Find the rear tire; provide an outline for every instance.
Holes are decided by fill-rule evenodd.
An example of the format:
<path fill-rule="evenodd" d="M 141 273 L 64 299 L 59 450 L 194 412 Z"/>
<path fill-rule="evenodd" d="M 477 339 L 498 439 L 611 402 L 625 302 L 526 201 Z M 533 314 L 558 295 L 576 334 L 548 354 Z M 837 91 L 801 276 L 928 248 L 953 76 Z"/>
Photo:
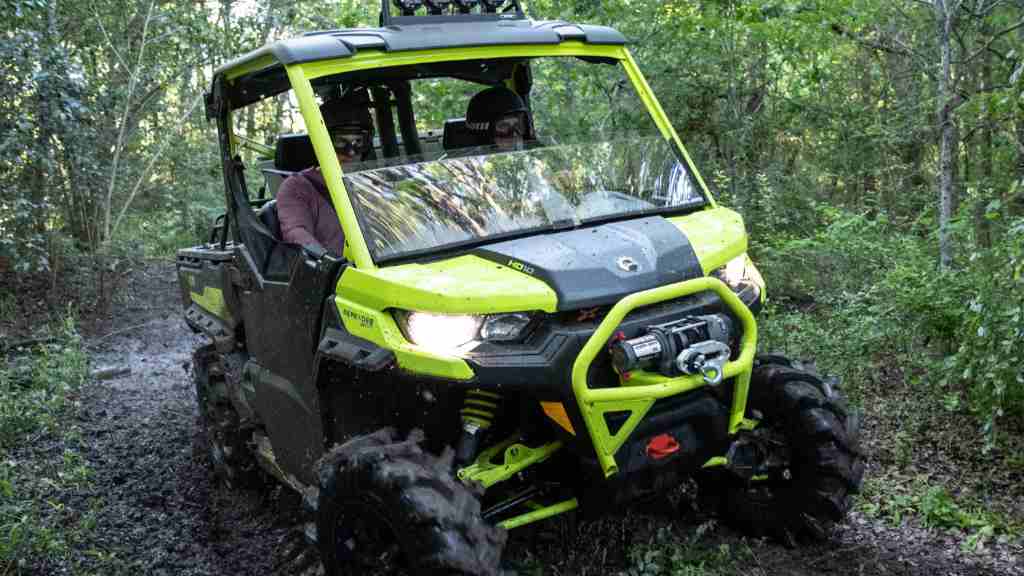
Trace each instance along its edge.
<path fill-rule="evenodd" d="M 229 400 L 220 356 L 211 344 L 196 350 L 193 356 L 193 378 L 205 447 L 218 480 L 230 489 L 259 487 L 265 479 L 247 443 L 252 433 L 241 428 L 239 416 Z"/>
<path fill-rule="evenodd" d="M 788 465 L 778 474 L 770 475 L 768 479 L 744 481 L 723 470 L 708 472 L 699 480 L 702 501 L 717 510 L 724 522 L 753 536 L 769 536 L 791 546 L 802 540 L 816 541 L 828 538 L 835 527 L 848 513 L 851 503 L 851 495 L 859 492 L 864 472 L 864 462 L 859 447 L 859 416 L 849 409 L 839 394 L 813 372 L 801 368 L 794 363 L 769 357 L 755 366 L 751 381 L 748 412 L 758 411 L 763 417 L 755 434 L 785 444 L 789 452 Z"/>
<path fill-rule="evenodd" d="M 500 555 L 506 539 L 506 531 L 483 522 L 477 497 L 451 474 L 451 451 L 438 458 L 420 449 L 422 435 L 414 431 L 405 442 L 395 441 L 393 429 L 383 429 L 373 434 L 354 439 L 330 452 L 321 462 L 319 500 L 317 508 L 317 540 L 326 576 L 344 576 L 375 573 L 491 576 L 499 574 Z"/>

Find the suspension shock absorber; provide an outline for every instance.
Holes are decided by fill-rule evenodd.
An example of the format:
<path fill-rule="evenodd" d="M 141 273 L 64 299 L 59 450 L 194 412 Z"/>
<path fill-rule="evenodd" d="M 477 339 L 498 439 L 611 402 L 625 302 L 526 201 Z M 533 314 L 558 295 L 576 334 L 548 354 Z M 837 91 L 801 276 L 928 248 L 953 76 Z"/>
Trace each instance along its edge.
<path fill-rule="evenodd" d="M 456 447 L 455 461 L 456 467 L 461 467 L 470 463 L 476 458 L 481 440 L 485 433 L 493 424 L 502 399 L 501 395 L 497 393 L 478 389 L 471 389 L 466 392 L 462 408 L 460 412 L 462 424 L 462 431 Z"/>

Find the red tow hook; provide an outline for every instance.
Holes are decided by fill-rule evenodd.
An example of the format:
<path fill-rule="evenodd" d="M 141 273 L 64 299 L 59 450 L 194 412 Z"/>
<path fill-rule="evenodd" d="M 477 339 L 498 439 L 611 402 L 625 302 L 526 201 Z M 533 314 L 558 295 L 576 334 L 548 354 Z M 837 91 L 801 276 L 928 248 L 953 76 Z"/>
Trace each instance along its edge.
<path fill-rule="evenodd" d="M 626 339 L 625 335 L 623 331 L 617 331 L 610 339 L 608 343 L 607 348 L 610 355 L 612 346 L 615 342 L 621 341 Z M 620 375 L 623 381 L 629 381 L 632 375 L 631 372 L 628 371 L 620 373 Z"/>
<path fill-rule="evenodd" d="M 646 446 L 646 453 L 651 459 L 658 460 L 665 458 L 679 451 L 680 446 L 677 440 L 667 433 L 653 437 Z"/>

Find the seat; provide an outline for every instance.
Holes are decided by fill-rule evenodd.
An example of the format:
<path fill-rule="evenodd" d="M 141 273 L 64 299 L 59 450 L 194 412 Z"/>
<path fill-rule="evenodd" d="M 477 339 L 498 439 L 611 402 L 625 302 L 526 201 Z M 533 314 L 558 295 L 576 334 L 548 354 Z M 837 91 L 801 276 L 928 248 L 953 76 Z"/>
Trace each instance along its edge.
<path fill-rule="evenodd" d="M 276 169 L 289 172 L 297 172 L 316 165 L 317 161 L 309 135 L 304 133 L 283 134 L 278 137 L 275 148 L 275 156 L 274 165 Z"/>
<path fill-rule="evenodd" d="M 477 134 L 469 130 L 466 124 L 465 118 L 455 118 L 445 120 L 442 142 L 442 145 L 445 151 L 456 149 L 474 147 L 483 144 Z"/>
<path fill-rule="evenodd" d="M 274 167 L 277 173 L 286 175 L 319 165 L 309 135 L 305 133 L 296 133 L 294 134 L 283 134 L 278 137 L 275 147 Z M 376 154 L 372 147 L 365 155 L 362 161 L 376 160 Z"/>
<path fill-rule="evenodd" d="M 260 220 L 274 236 L 274 238 L 280 241 L 282 239 L 281 228 L 276 205 L 276 199 L 268 202 L 260 208 L 257 214 Z"/>

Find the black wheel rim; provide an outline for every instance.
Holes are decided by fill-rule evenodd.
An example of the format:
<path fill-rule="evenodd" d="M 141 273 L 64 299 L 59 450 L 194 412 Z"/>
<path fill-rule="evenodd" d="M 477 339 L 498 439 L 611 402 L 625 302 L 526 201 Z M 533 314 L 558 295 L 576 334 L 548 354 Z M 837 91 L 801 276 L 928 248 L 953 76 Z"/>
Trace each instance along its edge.
<path fill-rule="evenodd" d="M 791 446 L 789 452 L 783 460 L 783 467 L 769 472 L 768 477 L 749 481 L 744 488 L 745 495 L 752 502 L 764 506 L 770 505 L 791 490 L 795 479 L 793 475 L 796 471 L 794 467 L 794 459 L 795 455 Z M 771 422 L 768 426 L 761 428 L 756 432 L 762 434 L 762 442 L 769 444 L 778 444 L 785 445 L 787 437 L 785 426 L 780 422 Z"/>
<path fill-rule="evenodd" d="M 365 498 L 347 500 L 336 518 L 334 546 L 343 574 L 404 574 L 404 560 L 395 529 L 380 505 Z"/>

